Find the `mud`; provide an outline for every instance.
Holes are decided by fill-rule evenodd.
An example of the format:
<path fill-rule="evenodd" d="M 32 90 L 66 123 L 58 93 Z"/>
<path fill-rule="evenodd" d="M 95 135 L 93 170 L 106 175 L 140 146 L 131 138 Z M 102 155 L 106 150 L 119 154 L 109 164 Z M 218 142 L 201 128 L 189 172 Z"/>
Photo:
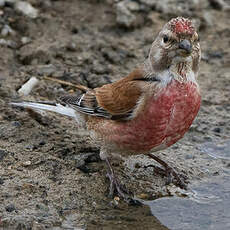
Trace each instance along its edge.
<path fill-rule="evenodd" d="M 199 30 L 202 55 L 199 78 L 202 95 L 202 105 L 198 116 L 189 131 L 182 140 L 170 148 L 157 154 L 187 177 L 188 182 L 199 181 L 209 178 L 222 175 L 224 170 L 230 167 L 226 159 L 212 159 L 201 148 L 208 143 L 217 143 L 221 140 L 230 139 L 230 49 L 229 8 L 220 1 L 203 1 L 197 5 L 196 1 L 191 1 L 194 5 L 183 8 L 187 1 L 180 3 L 177 11 L 172 11 L 170 4 L 161 5 L 142 0 L 134 1 L 135 6 L 129 6 L 130 17 L 122 15 L 114 1 L 98 0 L 38 1 L 30 0 L 29 3 L 39 10 L 36 18 L 27 17 L 17 10 L 9 3 L 1 7 L 0 26 L 8 25 L 15 32 L 1 35 L 6 42 L 0 45 L 0 211 L 0 229 L 160 229 L 167 229 L 151 213 L 148 207 L 137 207 L 129 206 L 122 201 L 108 197 L 108 182 L 106 178 L 106 165 L 98 158 L 99 151 L 84 132 L 80 131 L 74 120 L 49 113 L 42 116 L 33 116 L 24 110 L 12 108 L 8 103 L 15 100 L 52 101 L 66 93 L 74 93 L 74 88 L 45 80 L 44 76 L 48 76 L 90 87 L 96 87 L 120 78 L 128 73 L 146 57 L 152 41 L 163 24 L 176 14 L 188 16 L 195 20 Z M 115 170 L 122 183 L 138 197 L 148 199 L 174 195 L 174 186 L 165 186 L 166 178 L 154 172 L 154 168 L 149 166 L 157 164 L 144 155 L 129 157 L 124 163 L 114 163 Z M 40 80 L 29 96 L 20 97 L 17 91 L 31 76 L 35 76 Z M 124 16 L 123 20 L 118 18 Z"/>

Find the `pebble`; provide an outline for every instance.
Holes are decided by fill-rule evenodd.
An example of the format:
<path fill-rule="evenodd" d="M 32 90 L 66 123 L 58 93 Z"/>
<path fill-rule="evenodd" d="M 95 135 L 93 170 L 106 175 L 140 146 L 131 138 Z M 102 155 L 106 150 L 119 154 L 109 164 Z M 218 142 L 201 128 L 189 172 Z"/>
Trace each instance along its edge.
<path fill-rule="evenodd" d="M 160 0 L 162 1 L 154 0 L 139 0 L 138 2 L 144 6 L 145 6 L 150 9 L 154 9 L 154 10 L 159 12 L 162 13 L 162 17 L 164 17 L 168 19 L 169 14 L 171 16 L 169 17 L 183 15 L 192 16 L 195 14 L 196 10 L 202 8 L 202 9 L 206 7 L 207 3 L 206 1 L 201 1 L 201 2 L 197 0 L 183 1 L 178 2 L 178 0 Z"/>
<path fill-rule="evenodd" d="M 0 0 L 0 7 L 6 6 L 5 5 L 5 0 Z"/>
<path fill-rule="evenodd" d="M 202 21 L 203 19 L 202 26 L 204 27 L 209 26 L 207 27 L 211 27 L 215 24 L 213 24 L 213 20 L 212 16 L 210 12 L 204 12 L 202 15 Z"/>
<path fill-rule="evenodd" d="M 155 7 L 157 1 L 155 0 L 139 0 L 139 2 L 148 6 L 152 8 L 153 7 Z"/>
<path fill-rule="evenodd" d="M 18 121 L 14 121 L 13 120 L 12 125 L 16 127 L 21 127 L 23 125 Z"/>
<path fill-rule="evenodd" d="M 230 7 L 224 0 L 209 0 L 210 5 L 215 9 L 218 10 L 222 10 L 229 9 Z"/>
<path fill-rule="evenodd" d="M 19 57 L 18 57 L 20 62 L 24 65 L 33 65 L 46 64 L 50 62 L 51 56 L 47 49 L 39 49 L 35 50 L 30 47 L 30 45 L 27 46 L 24 46 L 20 51 Z"/>
<path fill-rule="evenodd" d="M 140 199 L 144 200 L 148 200 L 150 197 L 150 195 L 145 193 L 140 193 L 142 194 L 138 194 L 137 197 Z"/>
<path fill-rule="evenodd" d="M 105 59 L 106 58 L 110 63 L 115 64 L 121 63 L 122 59 L 121 61 L 121 56 L 116 52 L 111 49 L 107 48 L 102 48 L 102 50 L 101 51 Z"/>
<path fill-rule="evenodd" d="M 194 159 L 194 156 L 192 154 L 189 154 L 185 155 L 185 157 L 186 160 L 193 159 Z"/>
<path fill-rule="evenodd" d="M 212 130 L 217 133 L 221 133 L 221 128 L 220 127 L 216 127 Z"/>
<path fill-rule="evenodd" d="M 4 180 L 0 177 L 0 185 L 4 184 Z"/>
<path fill-rule="evenodd" d="M 131 12 L 129 8 L 130 8 L 130 1 L 120 1 L 116 6 L 116 15 L 117 13 L 116 19 L 117 23 L 122 26 L 129 28 L 133 26 L 136 20 L 136 16 Z"/>
<path fill-rule="evenodd" d="M 0 148 L 0 161 L 4 159 L 4 157 L 8 155 L 8 154 L 5 150 L 1 150 Z"/>
<path fill-rule="evenodd" d="M 34 145 L 26 145 L 25 148 L 26 149 L 30 151 L 35 150 L 37 147 Z"/>
<path fill-rule="evenodd" d="M 109 72 L 107 65 L 105 65 L 101 64 L 96 61 L 97 62 L 92 63 L 94 64 L 93 71 L 97 74 L 108 74 Z"/>
<path fill-rule="evenodd" d="M 209 51 L 208 56 L 211 58 L 223 58 L 223 52 L 219 51 Z"/>
<path fill-rule="evenodd" d="M 57 70 L 56 66 L 53 65 L 53 64 L 50 64 L 46 65 L 40 65 L 37 67 L 37 71 L 38 75 L 43 76 L 50 76 L 54 74 Z"/>
<path fill-rule="evenodd" d="M 7 206 L 6 205 L 5 210 L 8 212 L 12 212 L 17 209 L 15 207 L 13 204 L 11 204 Z"/>
<path fill-rule="evenodd" d="M 15 3 L 17 0 L 5 0 L 5 5 L 11 7 L 13 7 Z"/>
<path fill-rule="evenodd" d="M 15 35 L 15 33 L 13 29 L 8 25 L 4 25 L 1 31 L 1 35 L 4 37 L 8 36 L 9 35 Z"/>
<path fill-rule="evenodd" d="M 28 37 L 22 37 L 21 39 L 21 43 L 24 45 L 30 43 L 31 41 L 32 40 Z"/>
<path fill-rule="evenodd" d="M 0 39 L 0 45 L 5 46 L 10 48 L 15 49 L 18 47 L 17 43 L 11 40 Z"/>
<path fill-rule="evenodd" d="M 139 11 L 140 9 L 140 7 L 138 3 L 133 1 L 128 0 L 124 1 L 126 2 L 126 7 L 131 11 Z"/>
<path fill-rule="evenodd" d="M 42 146 L 46 144 L 46 141 L 42 140 L 39 142 L 40 147 L 41 146 Z"/>
<path fill-rule="evenodd" d="M 24 163 L 23 161 L 23 166 L 30 166 L 31 165 L 31 161 L 25 161 Z"/>
<path fill-rule="evenodd" d="M 38 16 L 38 10 L 33 7 L 30 3 L 23 1 L 20 1 L 16 2 L 14 6 L 15 10 L 16 10 L 31 18 L 37 18 Z"/>
<path fill-rule="evenodd" d="M 75 52 L 77 50 L 77 46 L 76 43 L 72 42 L 70 42 L 66 45 L 66 49 L 69 51 Z"/>

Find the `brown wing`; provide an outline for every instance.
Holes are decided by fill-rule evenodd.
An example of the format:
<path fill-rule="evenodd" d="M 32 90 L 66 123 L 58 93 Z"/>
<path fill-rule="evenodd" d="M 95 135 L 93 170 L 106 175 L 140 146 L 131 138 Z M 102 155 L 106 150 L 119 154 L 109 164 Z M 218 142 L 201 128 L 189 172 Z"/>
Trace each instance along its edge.
<path fill-rule="evenodd" d="M 65 96 L 61 98 L 61 101 L 68 104 L 80 112 L 90 115 L 95 116 L 104 117 L 109 119 L 126 120 L 132 113 L 142 93 L 138 80 L 143 80 L 142 71 L 137 69 L 125 78 L 122 79 L 114 83 L 105 85 L 99 88 L 94 89 L 87 92 L 78 96 Z"/>
<path fill-rule="evenodd" d="M 118 83 L 106 85 L 100 88 L 96 89 L 96 98 L 99 105 L 101 107 L 113 115 L 119 115 L 127 113 L 131 111 L 135 108 L 137 102 L 141 94 L 141 89 L 137 86 L 136 82 L 118 82 Z"/>

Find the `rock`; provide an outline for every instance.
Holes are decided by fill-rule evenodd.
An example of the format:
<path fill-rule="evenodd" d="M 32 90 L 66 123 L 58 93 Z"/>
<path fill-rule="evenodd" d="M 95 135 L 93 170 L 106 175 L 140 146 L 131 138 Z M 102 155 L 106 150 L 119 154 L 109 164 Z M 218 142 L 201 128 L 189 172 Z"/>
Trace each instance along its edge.
<path fill-rule="evenodd" d="M 8 25 L 4 25 L 1 31 L 1 35 L 5 37 L 9 35 L 15 35 L 15 33 L 13 29 Z"/>
<path fill-rule="evenodd" d="M 1 177 L 0 179 L 0 185 L 3 185 L 4 183 L 4 181 Z"/>
<path fill-rule="evenodd" d="M 122 26 L 129 28 L 133 26 L 134 26 L 136 20 L 136 16 L 131 12 L 130 7 L 131 9 L 135 6 L 132 5 L 131 7 L 131 1 L 127 0 L 119 2 L 116 6 L 116 15 L 117 13 L 116 19 L 117 23 Z"/>
<path fill-rule="evenodd" d="M 221 59 L 222 57 L 223 59 L 223 52 L 222 52 L 218 50 L 214 51 L 209 51 L 208 54 L 209 58 L 212 58 L 210 59 L 215 58 Z"/>
<path fill-rule="evenodd" d="M 17 0 L 5 0 L 5 5 L 11 7 L 13 7 L 15 3 Z"/>
<path fill-rule="evenodd" d="M 20 1 L 16 2 L 14 6 L 15 10 L 16 10 L 31 18 L 37 18 L 38 16 L 38 10 L 33 7 L 30 3 L 23 1 Z"/>
<path fill-rule="evenodd" d="M 32 48 L 30 48 L 30 44 L 27 46 L 25 46 L 21 48 L 18 56 L 20 62 L 24 65 L 32 65 L 30 64 L 36 65 L 43 64 L 47 64 L 50 62 L 51 56 L 49 52 L 49 51 L 44 48 L 42 48 L 35 50 Z"/>
<path fill-rule="evenodd" d="M 26 167 L 31 165 L 33 163 L 30 161 L 25 161 L 25 163 L 24 161 L 22 165 Z"/>
<path fill-rule="evenodd" d="M 77 50 L 77 46 L 75 42 L 69 42 L 66 46 L 66 48 L 68 51 L 75 52 Z"/>
<path fill-rule="evenodd" d="M 220 127 L 216 127 L 212 130 L 217 133 L 221 133 L 221 128 Z"/>
<path fill-rule="evenodd" d="M 201 17 L 201 23 L 200 27 L 202 28 L 211 27 L 213 26 L 213 19 L 211 14 L 209 13 L 211 12 L 204 12 Z"/>
<path fill-rule="evenodd" d="M 0 7 L 4 7 L 5 5 L 5 0 L 0 0 Z"/>
<path fill-rule="evenodd" d="M 98 150 L 94 149 L 91 150 L 94 152 L 86 152 L 88 151 L 92 151 L 89 149 L 85 149 L 83 153 L 79 154 L 74 156 L 75 166 L 75 167 L 79 169 L 83 172 L 86 173 L 92 172 L 95 170 L 87 166 L 88 163 L 97 162 L 101 161 Z"/>
<path fill-rule="evenodd" d="M 17 127 L 21 127 L 23 125 L 18 121 L 13 121 L 12 124 L 12 126 Z"/>
<path fill-rule="evenodd" d="M 109 73 L 109 69 L 108 69 L 107 65 L 103 64 L 101 64 L 96 60 L 94 60 L 93 63 L 93 72 L 97 74 L 107 74 Z"/>
<path fill-rule="evenodd" d="M 41 146 L 45 145 L 46 143 L 46 141 L 45 140 L 41 140 L 38 144 Z"/>
<path fill-rule="evenodd" d="M 52 65 L 54 64 L 49 64 L 47 65 L 41 65 L 37 66 L 37 71 L 36 71 L 38 75 L 43 76 L 50 76 L 54 74 L 57 70 L 56 66 Z"/>
<path fill-rule="evenodd" d="M 127 0 L 125 1 L 126 3 L 127 10 L 128 9 L 131 11 L 139 11 L 140 9 L 140 7 L 138 3 L 134 1 Z"/>
<path fill-rule="evenodd" d="M 91 73 L 93 74 L 88 75 L 86 81 L 87 79 L 87 82 L 90 87 L 91 88 L 95 88 L 109 83 L 108 76 L 106 75 L 102 75 L 99 76 L 96 74 Z"/>
<path fill-rule="evenodd" d="M 5 46 L 10 48 L 15 49 L 18 47 L 17 43 L 11 40 L 0 39 L 0 46 Z"/>
<path fill-rule="evenodd" d="M 103 55 L 103 57 L 111 63 L 114 64 L 114 63 L 116 64 L 121 63 L 122 59 L 121 61 L 121 56 L 117 53 L 119 52 L 115 52 L 113 49 L 109 48 L 105 48 L 107 47 L 103 48 L 102 47 L 101 51 Z"/>
<path fill-rule="evenodd" d="M 186 1 L 182 1 L 178 2 L 178 0 L 163 0 L 159 1 L 155 0 L 139 0 L 141 3 L 159 12 L 163 13 L 162 16 L 167 18 L 168 20 L 168 16 L 173 16 L 175 17 L 179 15 L 189 16 L 193 16 L 199 9 L 203 9 L 208 6 L 208 4 L 207 0 L 200 1 L 196 0 Z"/>
<path fill-rule="evenodd" d="M 31 39 L 28 37 L 23 37 L 21 38 L 21 42 L 24 46 L 25 45 L 31 42 Z"/>
<path fill-rule="evenodd" d="M 7 206 L 6 205 L 5 210 L 8 212 L 12 212 L 17 209 L 15 207 L 13 204 L 11 204 Z"/>
<path fill-rule="evenodd" d="M 6 155 L 8 155 L 8 153 L 4 150 L 0 150 L 0 161 L 3 160 Z"/>
<path fill-rule="evenodd" d="M 139 0 L 139 2 L 146 5 L 151 8 L 155 7 L 157 2 L 159 1 L 157 0 Z"/>
<path fill-rule="evenodd" d="M 218 10 L 225 10 L 230 9 L 230 5 L 226 3 L 227 1 L 226 2 L 223 0 L 209 0 L 210 5 L 215 9 Z"/>

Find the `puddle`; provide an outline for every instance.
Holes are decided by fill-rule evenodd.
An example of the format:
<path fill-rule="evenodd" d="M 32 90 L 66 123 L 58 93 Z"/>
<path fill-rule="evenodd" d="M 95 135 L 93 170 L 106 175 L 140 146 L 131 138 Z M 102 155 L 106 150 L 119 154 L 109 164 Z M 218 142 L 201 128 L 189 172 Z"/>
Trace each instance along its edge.
<path fill-rule="evenodd" d="M 214 177 L 210 178 L 204 182 L 195 183 L 195 182 L 190 185 L 190 192 L 188 192 L 186 198 L 175 197 L 167 197 L 151 201 L 145 201 L 144 204 L 148 205 L 151 209 L 152 215 L 154 215 L 160 222 L 171 230 L 226 230 L 230 229 L 230 176 L 228 172 L 224 176 Z M 202 144 L 201 150 L 210 156 L 216 159 L 221 159 L 230 160 L 230 139 L 226 140 L 218 140 Z"/>
<path fill-rule="evenodd" d="M 200 150 L 206 153 L 210 156 L 217 159 L 223 159 L 230 160 L 230 141 L 229 139 L 227 140 L 221 140 L 209 142 L 204 143 L 200 148 L 202 149 Z"/>
<path fill-rule="evenodd" d="M 187 198 L 181 198 L 175 197 L 167 198 L 163 198 L 153 201 L 147 201 L 143 203 L 147 204 L 151 209 L 152 215 L 154 215 L 161 223 L 167 227 L 172 230 L 218 230 L 225 230 L 230 229 L 230 176 L 222 178 L 216 178 L 215 181 L 203 183 L 198 186 L 194 186 L 190 196 Z"/>

